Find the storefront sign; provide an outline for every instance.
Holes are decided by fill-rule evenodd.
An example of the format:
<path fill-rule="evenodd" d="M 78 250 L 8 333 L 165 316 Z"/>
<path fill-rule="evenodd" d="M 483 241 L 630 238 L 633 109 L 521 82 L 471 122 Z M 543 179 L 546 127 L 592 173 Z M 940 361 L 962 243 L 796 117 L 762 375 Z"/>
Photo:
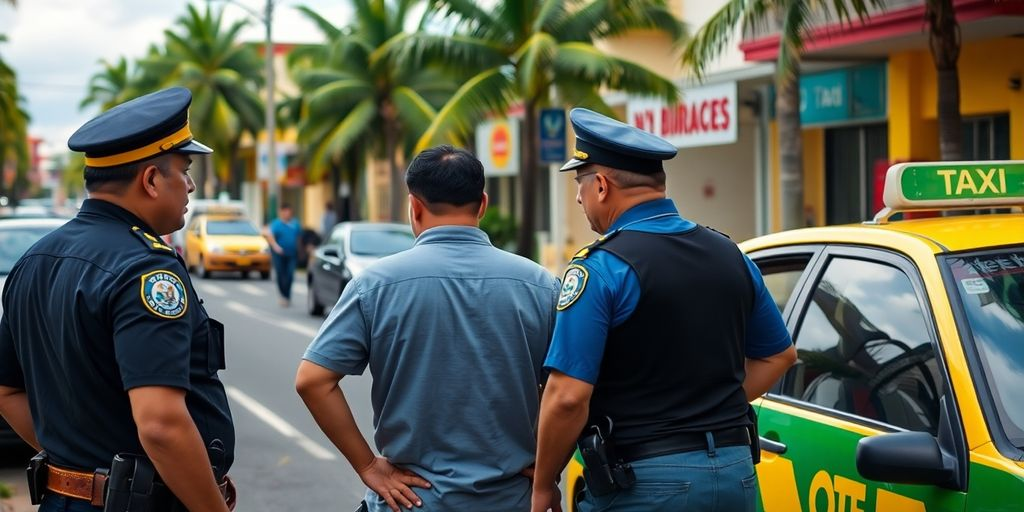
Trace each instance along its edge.
<path fill-rule="evenodd" d="M 737 91 L 735 82 L 688 89 L 681 92 L 682 101 L 674 105 L 667 105 L 661 100 L 647 98 L 630 100 L 627 106 L 628 123 L 665 139 L 679 148 L 729 144 L 737 141 L 737 108 L 736 103 Z"/>
<path fill-rule="evenodd" d="M 801 123 L 805 125 L 817 125 L 861 119 L 880 118 L 886 116 L 886 69 L 884 65 L 869 65 L 859 67 L 806 75 L 800 78 L 801 101 L 800 106 Z"/>
<path fill-rule="evenodd" d="M 563 163 L 566 159 L 566 124 L 565 113 L 563 109 L 542 109 L 538 118 L 539 126 L 539 158 L 542 163 Z"/>
<path fill-rule="evenodd" d="M 513 176 L 518 174 L 520 161 L 519 154 L 520 149 L 518 121 L 502 119 L 483 122 L 477 126 L 475 136 L 477 156 L 483 164 L 486 176 Z"/>

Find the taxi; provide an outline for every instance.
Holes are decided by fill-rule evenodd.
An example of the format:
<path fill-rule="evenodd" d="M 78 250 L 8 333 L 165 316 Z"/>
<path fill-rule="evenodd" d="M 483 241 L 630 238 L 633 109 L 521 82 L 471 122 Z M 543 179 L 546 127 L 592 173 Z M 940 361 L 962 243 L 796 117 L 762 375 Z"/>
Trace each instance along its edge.
<path fill-rule="evenodd" d="M 1024 510 L 1024 398 L 1024 329 L 1024 161 L 901 163 L 887 170 L 884 192 L 885 209 L 864 224 L 802 229 L 761 236 L 739 246 L 756 263 L 791 332 L 800 358 L 770 392 L 752 403 L 758 413 L 761 450 L 758 509 L 767 512 L 944 512 Z M 569 503 L 583 483 L 578 455 L 570 465 L 567 479 Z"/>
<path fill-rule="evenodd" d="M 231 214 L 196 214 L 190 220 L 185 230 L 185 261 L 189 270 L 207 278 L 215 271 L 241 271 L 243 279 L 252 271 L 259 272 L 261 279 L 269 279 L 271 264 L 269 245 L 255 225 L 247 217 Z"/>

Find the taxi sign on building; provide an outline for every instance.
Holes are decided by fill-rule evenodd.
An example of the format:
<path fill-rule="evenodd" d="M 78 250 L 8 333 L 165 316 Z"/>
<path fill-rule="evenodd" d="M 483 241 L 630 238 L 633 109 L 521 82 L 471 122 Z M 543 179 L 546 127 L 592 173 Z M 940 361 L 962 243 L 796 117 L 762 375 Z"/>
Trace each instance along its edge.
<path fill-rule="evenodd" d="M 902 163 L 891 166 L 887 171 L 883 196 L 886 208 L 877 214 L 874 222 L 883 222 L 897 211 L 920 210 L 962 209 L 1015 206 L 1024 205 L 1024 161 L 965 161 L 961 162 L 940 162 Z"/>

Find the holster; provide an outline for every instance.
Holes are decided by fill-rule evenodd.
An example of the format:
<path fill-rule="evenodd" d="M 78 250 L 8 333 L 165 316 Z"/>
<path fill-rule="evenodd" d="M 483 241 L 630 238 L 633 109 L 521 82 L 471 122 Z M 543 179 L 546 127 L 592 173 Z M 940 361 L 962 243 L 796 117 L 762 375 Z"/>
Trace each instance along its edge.
<path fill-rule="evenodd" d="M 29 497 L 32 505 L 39 505 L 47 489 L 48 469 L 48 457 L 45 451 L 41 451 L 30 459 L 29 465 L 26 469 L 27 473 Z"/>
<path fill-rule="evenodd" d="M 122 453 L 115 455 L 112 462 L 108 479 L 104 507 L 104 512 L 151 512 L 156 510 L 158 497 L 155 492 L 157 481 L 157 473 L 152 463 L 146 456 Z"/>
<path fill-rule="evenodd" d="M 747 414 L 752 424 L 748 426 L 750 441 L 750 450 L 753 464 L 758 464 L 761 458 L 760 439 L 759 434 L 757 413 L 753 407 L 749 405 Z"/>
<path fill-rule="evenodd" d="M 635 475 L 631 465 L 623 462 L 616 456 L 613 442 L 610 437 L 612 427 L 609 419 L 609 434 L 607 438 L 596 424 L 590 427 L 591 433 L 579 439 L 577 445 L 585 464 L 584 473 L 588 492 L 595 496 L 603 496 L 619 490 L 631 488 L 635 482 Z"/>

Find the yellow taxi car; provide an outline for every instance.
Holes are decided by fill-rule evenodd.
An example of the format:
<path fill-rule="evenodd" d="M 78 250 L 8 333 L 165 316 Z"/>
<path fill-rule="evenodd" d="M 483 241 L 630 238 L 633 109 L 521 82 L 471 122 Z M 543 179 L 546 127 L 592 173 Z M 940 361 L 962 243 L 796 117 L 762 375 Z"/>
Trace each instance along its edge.
<path fill-rule="evenodd" d="M 243 279 L 252 271 L 257 271 L 262 279 L 269 279 L 271 264 L 269 245 L 255 225 L 244 216 L 228 214 L 198 214 L 193 216 L 185 230 L 185 260 L 189 270 L 207 278 L 215 271 L 241 271 Z"/>
<path fill-rule="evenodd" d="M 963 512 L 1024 510 L 1024 397 L 1024 343 L 1024 170 L 1024 162 L 947 162 L 897 164 L 888 170 L 883 194 L 886 207 L 871 221 L 856 225 L 801 229 L 764 236 L 739 244 L 760 269 L 793 337 L 800 359 L 769 393 L 752 403 L 758 413 L 762 456 L 757 468 L 760 490 L 759 509 L 768 512 Z M 567 498 L 569 502 L 583 483 L 578 457 L 569 467 Z M 893 221 L 896 216 L 915 216 L 918 209 L 940 212 L 938 217 Z"/>

